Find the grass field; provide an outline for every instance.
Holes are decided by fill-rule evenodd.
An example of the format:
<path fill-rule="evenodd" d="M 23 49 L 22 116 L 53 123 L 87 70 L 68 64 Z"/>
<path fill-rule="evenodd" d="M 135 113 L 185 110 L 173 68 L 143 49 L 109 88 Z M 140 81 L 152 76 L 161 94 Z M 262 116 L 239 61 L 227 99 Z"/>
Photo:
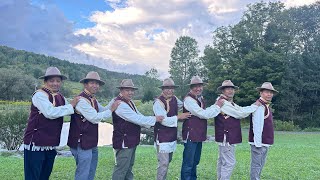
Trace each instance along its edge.
<path fill-rule="evenodd" d="M 289 180 L 304 179 L 313 180 L 320 179 L 320 133 L 282 132 L 276 132 L 275 141 L 275 145 L 270 148 L 266 164 L 262 174 L 262 179 L 275 180 Z M 155 179 L 157 162 L 154 148 L 149 146 L 138 146 L 134 168 L 135 179 L 140 180 L 149 180 Z M 210 142 L 204 143 L 200 165 L 198 167 L 198 180 L 216 179 L 217 144 Z M 23 159 L 20 157 L 2 155 L 0 158 L 0 176 L 2 180 L 6 179 L 10 180 L 19 179 L 23 179 Z M 250 151 L 249 146 L 246 142 L 236 147 L 236 153 L 237 163 L 231 179 L 249 179 L 250 157 Z M 99 150 L 99 162 L 96 175 L 96 179 L 111 179 L 111 175 L 114 162 L 113 151 L 111 147 L 101 147 Z M 51 178 L 52 179 L 60 180 L 65 179 L 73 179 L 75 167 L 75 163 L 72 157 L 57 157 L 55 163 Z M 179 175 L 181 167 L 183 146 L 178 144 L 178 148 L 174 155 L 169 171 L 168 180 L 175 179 L 179 179 Z M 244 131 L 243 138 L 246 141 L 248 131 Z"/>

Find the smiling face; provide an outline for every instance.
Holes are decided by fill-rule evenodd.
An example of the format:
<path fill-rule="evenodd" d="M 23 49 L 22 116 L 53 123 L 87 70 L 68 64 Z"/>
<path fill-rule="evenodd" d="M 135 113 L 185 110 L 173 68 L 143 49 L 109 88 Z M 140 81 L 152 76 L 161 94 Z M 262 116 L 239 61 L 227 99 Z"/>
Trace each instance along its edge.
<path fill-rule="evenodd" d="M 222 89 L 222 94 L 228 98 L 228 99 L 232 99 L 233 98 L 235 93 L 235 89 L 232 87 L 226 87 Z"/>
<path fill-rule="evenodd" d="M 62 83 L 62 78 L 59 76 L 51 76 L 53 77 L 49 77 L 45 78 L 44 82 L 45 86 L 53 92 L 55 93 L 59 91 L 61 87 Z"/>
<path fill-rule="evenodd" d="M 194 95 L 198 96 L 202 94 L 203 90 L 203 84 L 195 84 L 197 85 L 192 85 L 191 88 L 190 92 Z"/>
<path fill-rule="evenodd" d="M 261 90 L 260 93 L 260 97 L 269 102 L 271 102 L 272 99 L 274 95 L 274 92 L 273 91 L 264 89 L 265 90 Z"/>
<path fill-rule="evenodd" d="M 133 97 L 135 92 L 135 89 L 131 88 L 121 88 L 120 91 L 121 94 L 124 99 L 128 100 L 132 100 Z"/>
<path fill-rule="evenodd" d="M 92 94 L 96 94 L 99 90 L 100 87 L 100 83 L 98 81 L 94 80 L 89 80 L 84 83 L 84 88 Z"/>
<path fill-rule="evenodd" d="M 172 98 L 170 97 L 174 96 L 174 94 L 175 88 L 173 87 L 163 87 L 162 90 L 163 95 L 167 98 Z"/>

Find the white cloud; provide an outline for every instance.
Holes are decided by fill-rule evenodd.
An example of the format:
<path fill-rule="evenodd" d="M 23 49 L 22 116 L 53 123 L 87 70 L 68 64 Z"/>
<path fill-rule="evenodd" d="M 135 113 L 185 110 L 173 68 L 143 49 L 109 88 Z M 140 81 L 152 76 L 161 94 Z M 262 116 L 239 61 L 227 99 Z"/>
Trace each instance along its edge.
<path fill-rule="evenodd" d="M 182 35 L 187 35 L 196 39 L 201 50 L 212 41 L 212 32 L 217 26 L 233 24 L 239 21 L 242 13 L 246 8 L 246 4 L 260 2 L 260 0 L 146 0 L 104 0 L 115 9 L 111 11 L 99 11 L 93 12 L 89 18 L 95 25 L 94 27 L 76 30 L 74 33 L 73 25 L 54 4 L 42 4 L 37 6 L 30 4 L 28 0 L 3 0 L 0 4 L 0 44 L 44 54 L 80 63 L 91 64 L 111 70 L 132 73 L 142 74 L 147 70 L 154 67 L 160 70 L 163 76 L 168 76 L 169 62 L 171 50 L 177 38 Z M 316 2 L 316 0 L 282 0 L 287 7 L 299 6 Z"/>
<path fill-rule="evenodd" d="M 211 33 L 217 26 L 234 21 L 234 17 L 219 18 L 224 14 L 229 14 L 233 15 L 240 12 L 234 0 L 232 1 L 227 0 L 223 1 L 191 0 L 186 1 L 178 0 L 169 0 L 165 1 L 159 0 L 150 1 L 140 0 L 128 0 L 125 7 L 116 7 L 114 11 L 98 12 L 94 12 L 90 18 L 97 25 L 94 27 L 80 30 L 75 33 L 76 35 L 83 34 L 89 34 L 97 39 L 96 42 L 88 44 L 81 44 L 74 47 L 78 50 L 89 54 L 95 57 L 102 57 L 113 60 L 118 63 L 126 64 L 135 62 L 148 65 L 156 68 L 163 72 L 168 72 L 170 55 L 171 50 L 177 38 L 182 35 L 188 35 L 194 37 L 198 42 L 201 49 L 211 41 Z"/>

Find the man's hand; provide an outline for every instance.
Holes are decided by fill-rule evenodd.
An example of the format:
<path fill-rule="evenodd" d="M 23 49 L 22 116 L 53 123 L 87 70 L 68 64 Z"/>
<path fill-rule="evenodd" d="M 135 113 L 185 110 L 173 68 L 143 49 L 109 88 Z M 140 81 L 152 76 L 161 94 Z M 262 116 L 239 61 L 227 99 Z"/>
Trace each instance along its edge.
<path fill-rule="evenodd" d="M 261 106 L 262 104 L 259 100 L 256 100 L 255 104 L 254 102 L 254 105 Z"/>
<path fill-rule="evenodd" d="M 113 112 L 117 109 L 121 102 L 121 100 L 118 100 L 114 102 L 111 107 L 110 110 Z"/>
<path fill-rule="evenodd" d="M 221 98 L 220 98 L 214 103 L 217 105 L 221 108 L 224 104 L 225 100 Z"/>
<path fill-rule="evenodd" d="M 162 122 L 164 118 L 164 116 L 155 116 L 156 118 L 156 122 Z"/>
<path fill-rule="evenodd" d="M 79 101 L 81 97 L 79 96 L 77 96 L 73 98 L 70 102 L 70 103 L 74 108 L 76 106 Z"/>
<path fill-rule="evenodd" d="M 189 112 L 187 112 L 185 113 L 180 114 L 176 117 L 180 120 L 182 120 L 187 119 L 191 117 L 191 113 Z"/>

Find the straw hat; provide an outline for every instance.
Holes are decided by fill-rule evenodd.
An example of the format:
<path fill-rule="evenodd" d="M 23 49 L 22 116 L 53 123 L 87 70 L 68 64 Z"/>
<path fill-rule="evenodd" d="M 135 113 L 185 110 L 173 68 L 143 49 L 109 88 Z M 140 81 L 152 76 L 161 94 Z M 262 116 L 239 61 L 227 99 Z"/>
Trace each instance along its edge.
<path fill-rule="evenodd" d="M 94 71 L 91 71 L 86 75 L 87 76 L 79 81 L 81 83 L 83 83 L 87 80 L 93 80 L 98 81 L 100 85 L 104 85 L 105 83 L 106 82 L 102 81 L 98 73 Z"/>
<path fill-rule="evenodd" d="M 176 88 L 180 86 L 176 85 L 175 85 L 174 81 L 170 78 L 167 78 L 163 80 L 163 84 L 158 88 L 162 88 L 161 89 L 165 87 L 171 87 Z"/>
<path fill-rule="evenodd" d="M 262 87 L 259 87 L 255 88 L 259 91 L 266 90 L 274 91 L 272 92 L 278 93 L 278 91 L 274 89 L 273 85 L 269 82 L 265 82 L 260 86 Z"/>
<path fill-rule="evenodd" d="M 121 85 L 116 87 L 120 89 L 123 88 L 128 88 L 137 89 L 139 88 L 135 87 L 132 81 L 132 79 L 123 79 L 120 84 Z"/>
<path fill-rule="evenodd" d="M 48 67 L 46 70 L 45 74 L 44 76 L 40 76 L 39 79 L 45 79 L 47 77 L 57 76 L 61 77 L 62 80 L 66 80 L 67 78 L 67 77 L 61 74 L 60 70 L 56 67 Z"/>
<path fill-rule="evenodd" d="M 231 87 L 235 89 L 239 89 L 239 87 L 234 85 L 231 80 L 226 80 L 222 82 L 222 85 L 217 88 L 217 91 L 223 91 L 221 90 L 227 87 Z"/>
<path fill-rule="evenodd" d="M 199 76 L 193 76 L 191 79 L 191 80 L 190 84 L 187 84 L 191 86 L 192 85 L 202 84 L 203 86 L 205 84 Z"/>

